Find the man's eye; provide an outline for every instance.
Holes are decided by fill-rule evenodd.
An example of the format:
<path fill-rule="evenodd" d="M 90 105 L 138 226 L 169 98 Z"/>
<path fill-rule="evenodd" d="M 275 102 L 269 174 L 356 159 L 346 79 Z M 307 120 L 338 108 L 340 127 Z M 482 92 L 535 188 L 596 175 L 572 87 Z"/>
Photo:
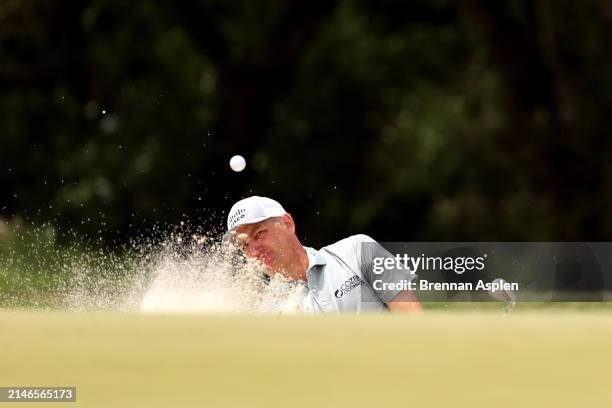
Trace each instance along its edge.
<path fill-rule="evenodd" d="M 255 236 L 256 239 L 261 239 L 263 236 L 265 232 L 265 230 L 260 230 L 262 231 L 257 232 Z"/>

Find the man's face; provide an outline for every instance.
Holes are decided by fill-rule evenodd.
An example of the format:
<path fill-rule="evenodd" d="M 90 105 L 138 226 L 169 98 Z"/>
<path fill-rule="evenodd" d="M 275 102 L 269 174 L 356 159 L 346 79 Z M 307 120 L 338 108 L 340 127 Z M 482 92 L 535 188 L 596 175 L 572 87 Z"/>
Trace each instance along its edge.
<path fill-rule="evenodd" d="M 236 241 L 238 246 L 246 257 L 259 260 L 266 268 L 267 272 L 271 275 L 280 272 L 286 272 L 288 265 L 295 261 L 293 247 L 295 236 L 295 227 L 290 216 L 287 214 L 284 216 L 272 219 L 268 219 L 255 224 L 243 225 L 236 229 Z"/>

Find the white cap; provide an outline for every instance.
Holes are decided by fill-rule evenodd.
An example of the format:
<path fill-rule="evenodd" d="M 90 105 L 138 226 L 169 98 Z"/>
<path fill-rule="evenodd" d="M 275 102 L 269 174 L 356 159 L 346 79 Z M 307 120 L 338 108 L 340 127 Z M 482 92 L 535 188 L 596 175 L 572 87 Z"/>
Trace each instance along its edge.
<path fill-rule="evenodd" d="M 257 196 L 252 196 L 239 201 L 233 205 L 229 212 L 227 220 L 227 225 L 228 231 L 233 229 L 241 225 L 252 224 L 259 222 L 272 217 L 278 217 L 284 215 L 286 212 L 278 202 L 270 198 Z"/>

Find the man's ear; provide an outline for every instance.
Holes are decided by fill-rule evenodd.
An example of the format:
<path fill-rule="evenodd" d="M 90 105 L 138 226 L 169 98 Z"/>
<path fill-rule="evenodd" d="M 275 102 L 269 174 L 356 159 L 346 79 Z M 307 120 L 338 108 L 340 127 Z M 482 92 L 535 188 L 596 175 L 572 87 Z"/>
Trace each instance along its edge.
<path fill-rule="evenodd" d="M 287 228 L 293 233 L 295 233 L 295 224 L 292 217 L 289 213 L 285 213 L 285 214 L 281 216 L 281 222 L 285 228 Z"/>

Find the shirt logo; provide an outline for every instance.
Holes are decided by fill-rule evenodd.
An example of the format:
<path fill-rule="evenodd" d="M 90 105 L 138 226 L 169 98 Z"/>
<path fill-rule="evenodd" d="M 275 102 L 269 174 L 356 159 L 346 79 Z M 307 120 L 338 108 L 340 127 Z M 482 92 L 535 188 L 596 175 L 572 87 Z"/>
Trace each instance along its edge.
<path fill-rule="evenodd" d="M 339 289 L 338 289 L 334 292 L 334 296 L 337 298 L 341 298 L 346 294 L 350 292 L 355 288 L 361 285 L 362 283 L 361 279 L 357 276 L 355 275 L 349 279 L 342 284 Z"/>

